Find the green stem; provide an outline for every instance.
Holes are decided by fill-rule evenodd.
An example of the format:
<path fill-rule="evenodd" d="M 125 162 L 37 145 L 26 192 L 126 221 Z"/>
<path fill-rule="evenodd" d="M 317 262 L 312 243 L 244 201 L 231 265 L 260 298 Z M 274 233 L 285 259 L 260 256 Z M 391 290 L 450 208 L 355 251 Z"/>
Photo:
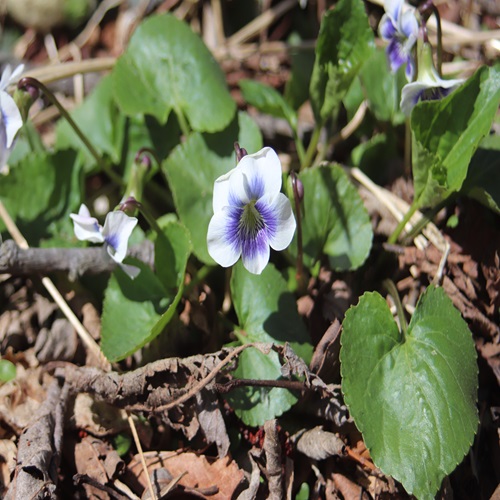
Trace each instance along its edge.
<path fill-rule="evenodd" d="M 301 170 L 308 168 L 311 164 L 314 156 L 315 156 L 317 147 L 319 141 L 320 135 L 322 129 L 322 125 L 317 124 L 314 129 L 311 138 L 309 145 L 306 152 L 304 161 L 301 166 Z"/>
<path fill-rule="evenodd" d="M 135 204 L 136 202 L 137 207 L 142 214 L 143 215 L 150 226 L 157 234 L 158 235 L 163 234 L 163 232 L 156 220 L 151 214 L 149 210 L 140 202 L 136 201 Z"/>
<path fill-rule="evenodd" d="M 305 160 L 306 154 L 303 143 L 302 142 L 298 135 L 297 129 L 293 129 L 293 135 L 296 148 L 299 160 L 300 165 L 303 165 Z"/>
<path fill-rule="evenodd" d="M 105 172 L 112 181 L 121 186 L 123 186 L 124 182 L 119 175 L 112 171 L 109 167 L 103 160 L 101 156 L 81 130 L 68 112 L 51 91 L 41 82 L 31 77 L 24 77 L 19 82 L 17 87 L 21 89 L 30 86 L 34 87 L 42 91 L 49 101 L 57 108 L 60 113 L 68 122 L 83 143 L 87 148 L 103 172 Z"/>
<path fill-rule="evenodd" d="M 183 113 L 179 110 L 175 110 L 176 115 L 181 129 L 184 136 L 188 137 L 191 131 L 190 127 Z"/>
<path fill-rule="evenodd" d="M 397 315 L 399 320 L 403 342 L 406 338 L 408 326 L 405 315 L 404 309 L 401 302 L 398 291 L 393 281 L 389 279 L 385 279 L 383 282 L 384 287 L 386 288 L 388 292 L 391 296 L 395 304 L 397 311 Z"/>
<path fill-rule="evenodd" d="M 399 223 L 394 231 L 389 238 L 388 241 L 389 244 L 393 244 L 396 243 L 401 233 L 404 229 L 406 225 L 413 215 L 418 209 L 418 204 L 415 200 L 407 212 Z"/>

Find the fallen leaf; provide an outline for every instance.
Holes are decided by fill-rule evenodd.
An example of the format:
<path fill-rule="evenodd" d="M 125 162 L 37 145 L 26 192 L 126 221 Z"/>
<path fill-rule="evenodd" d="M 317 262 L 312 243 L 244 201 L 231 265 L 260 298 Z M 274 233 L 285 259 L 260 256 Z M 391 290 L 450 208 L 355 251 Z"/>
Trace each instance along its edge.
<path fill-rule="evenodd" d="M 238 465 L 228 457 L 212 460 L 203 455 L 199 455 L 189 452 L 177 452 L 165 451 L 144 454 L 149 473 L 158 468 L 165 468 L 173 479 L 183 474 L 185 475 L 179 480 L 179 485 L 189 488 L 200 490 L 212 490 L 215 485 L 219 489 L 217 493 L 210 495 L 210 499 L 219 500 L 231 498 L 238 485 L 244 480 L 244 472 L 239 469 Z M 146 480 L 139 455 L 135 455 L 128 466 L 128 470 L 134 474 L 143 488 L 147 488 Z"/>

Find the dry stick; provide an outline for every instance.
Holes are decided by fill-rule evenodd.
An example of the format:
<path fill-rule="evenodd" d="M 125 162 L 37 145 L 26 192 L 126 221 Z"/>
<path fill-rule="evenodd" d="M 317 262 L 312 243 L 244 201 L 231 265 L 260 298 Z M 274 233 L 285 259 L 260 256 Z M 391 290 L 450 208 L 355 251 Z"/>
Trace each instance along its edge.
<path fill-rule="evenodd" d="M 52 282 L 49 277 L 43 277 L 42 282 L 45 287 L 63 313 L 75 329 L 80 338 L 89 351 L 92 353 L 99 362 L 101 368 L 107 371 L 111 368 L 107 359 L 105 358 L 97 344 L 70 308 L 65 300 Z M 28 243 L 15 224 L 5 207 L 0 199 L 0 216 L 3 220 L 9 232 L 16 243 L 22 248 L 29 248 Z"/>
<path fill-rule="evenodd" d="M 134 422 L 130 414 L 128 414 L 127 417 L 130 428 L 132 432 L 133 438 L 139 453 L 141 461 L 142 466 L 145 473 L 146 479 L 151 496 L 152 500 L 156 500 L 157 498 L 156 494 L 154 490 L 145 460 L 144 455 Z"/>
<path fill-rule="evenodd" d="M 174 407 L 182 404 L 194 396 L 210 383 L 222 369 L 225 366 L 240 353 L 247 348 L 252 347 L 257 348 L 259 344 L 251 343 L 240 346 L 230 353 L 204 378 L 195 385 L 186 393 L 170 403 L 160 406 L 154 409 L 155 412 L 160 412 L 167 411 Z"/>
<path fill-rule="evenodd" d="M 112 69 L 116 62 L 116 57 L 104 57 L 102 58 L 90 59 L 79 62 L 70 62 L 59 64 L 49 65 L 41 68 L 29 69 L 23 73 L 22 77 L 28 76 L 36 79 L 45 84 L 51 83 L 55 81 L 71 77 L 79 73 L 88 73 L 93 72 L 108 71 Z"/>
<path fill-rule="evenodd" d="M 276 6 L 266 11 L 246 25 L 227 40 L 228 46 L 237 45 L 245 42 L 259 34 L 264 29 L 268 27 L 290 9 L 297 5 L 297 0 L 285 0 Z"/>

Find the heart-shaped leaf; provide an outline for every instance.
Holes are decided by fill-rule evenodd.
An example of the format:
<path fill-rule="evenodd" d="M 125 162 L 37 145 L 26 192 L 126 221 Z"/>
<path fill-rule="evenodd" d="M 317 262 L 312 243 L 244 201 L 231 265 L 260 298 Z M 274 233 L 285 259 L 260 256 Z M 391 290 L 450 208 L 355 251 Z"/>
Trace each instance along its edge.
<path fill-rule="evenodd" d="M 316 48 L 316 57 L 310 87 L 311 102 L 317 123 L 323 123 L 337 114 L 341 101 L 348 90 L 354 78 L 374 48 L 374 41 L 373 32 L 368 22 L 364 2 L 360 0 L 340 0 L 333 10 L 327 11 L 322 20 Z"/>
<path fill-rule="evenodd" d="M 119 267 L 114 271 L 105 293 L 102 318 L 102 339 L 101 348 L 108 359 L 113 362 L 129 356 L 161 333 L 172 317 L 182 294 L 185 270 L 191 247 L 188 232 L 180 223 L 170 222 L 164 229 L 164 234 L 158 238 L 155 248 L 155 262 L 161 262 L 161 268 L 168 268 L 158 278 L 148 266 L 136 260 L 130 259 L 131 263 L 138 266 L 141 270 L 138 276 L 132 281 Z"/>
<path fill-rule="evenodd" d="M 43 239 L 50 243 L 53 237 L 66 239 L 66 244 L 74 238 L 69 213 L 77 210 L 81 199 L 81 164 L 74 151 L 59 151 L 55 153 L 32 153 L 27 155 L 17 164 L 12 166 L 10 173 L 0 181 L 0 197 L 9 213 L 13 217 L 23 234 L 31 245 L 39 245 Z M 0 230 L 4 230 L 3 222 L 0 221 Z M 58 233 L 64 226 L 64 235 Z"/>
<path fill-rule="evenodd" d="M 233 118 L 236 107 L 227 88 L 224 75 L 211 54 L 198 35 L 192 32 L 188 25 L 169 14 L 147 18 L 135 31 L 125 52 L 118 61 L 113 71 L 115 97 L 122 111 L 127 115 L 148 114 L 155 116 L 160 123 L 165 123 L 172 109 L 179 117 L 184 116 L 194 130 L 214 132 L 225 128 Z"/>
<path fill-rule="evenodd" d="M 331 165 L 310 169 L 299 175 L 304 187 L 304 198 L 302 206 L 302 234 L 305 266 L 311 267 L 319 260 L 323 253 L 328 255 L 330 264 L 335 270 L 350 270 L 358 268 L 366 259 L 370 251 L 372 240 L 372 229 L 368 214 L 357 191 L 350 181 L 347 175 L 339 165 Z M 292 253 L 296 255 L 297 236 L 295 236 L 290 249 Z"/>
<path fill-rule="evenodd" d="M 474 344 L 468 327 L 443 290 L 432 286 L 421 297 L 405 335 L 401 334 L 384 299 L 377 293 L 365 293 L 358 304 L 347 311 L 343 326 L 341 355 L 342 389 L 347 403 L 358 428 L 362 431 L 367 446 L 376 465 L 402 483 L 408 492 L 420 498 L 433 498 L 445 476 L 453 471 L 471 445 L 478 423 L 477 407 L 477 368 Z"/>
<path fill-rule="evenodd" d="M 173 196 L 178 215 L 181 220 L 191 233 L 194 254 L 203 262 L 207 264 L 214 264 L 213 260 L 208 253 L 207 244 L 207 235 L 208 225 L 213 214 L 212 201 L 213 186 L 216 179 L 236 166 L 233 147 L 235 140 L 250 153 L 259 150 L 262 146 L 262 140 L 259 129 L 247 114 L 241 112 L 228 128 L 220 133 L 207 135 L 193 134 L 182 144 L 178 146 L 163 164 L 162 169 L 168 180 Z"/>

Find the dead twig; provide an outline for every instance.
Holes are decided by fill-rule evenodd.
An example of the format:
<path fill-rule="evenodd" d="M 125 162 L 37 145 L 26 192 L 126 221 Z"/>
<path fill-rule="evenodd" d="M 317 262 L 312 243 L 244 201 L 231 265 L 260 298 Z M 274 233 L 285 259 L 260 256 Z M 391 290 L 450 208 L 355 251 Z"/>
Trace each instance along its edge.
<path fill-rule="evenodd" d="M 58 378 L 52 382 L 48 390 L 46 398 L 37 411 L 31 423 L 23 432 L 19 440 L 17 457 L 14 478 L 7 491 L 5 499 L 9 500 L 29 498 L 36 498 L 55 495 L 58 476 L 57 471 L 60 459 L 64 415 L 68 398 L 67 390 L 62 388 L 63 380 Z"/>
<path fill-rule="evenodd" d="M 0 246 L 0 274 L 9 274 L 17 276 L 24 276 L 36 274 L 47 274 L 55 272 L 67 272 L 71 281 L 85 274 L 96 274 L 113 271 L 117 265 L 115 261 L 111 259 L 104 247 L 72 248 L 25 248 L 18 246 L 14 240 L 8 240 Z M 154 263 L 154 245 L 147 240 L 143 244 L 130 248 L 128 256 L 135 257 L 152 267 Z"/>

